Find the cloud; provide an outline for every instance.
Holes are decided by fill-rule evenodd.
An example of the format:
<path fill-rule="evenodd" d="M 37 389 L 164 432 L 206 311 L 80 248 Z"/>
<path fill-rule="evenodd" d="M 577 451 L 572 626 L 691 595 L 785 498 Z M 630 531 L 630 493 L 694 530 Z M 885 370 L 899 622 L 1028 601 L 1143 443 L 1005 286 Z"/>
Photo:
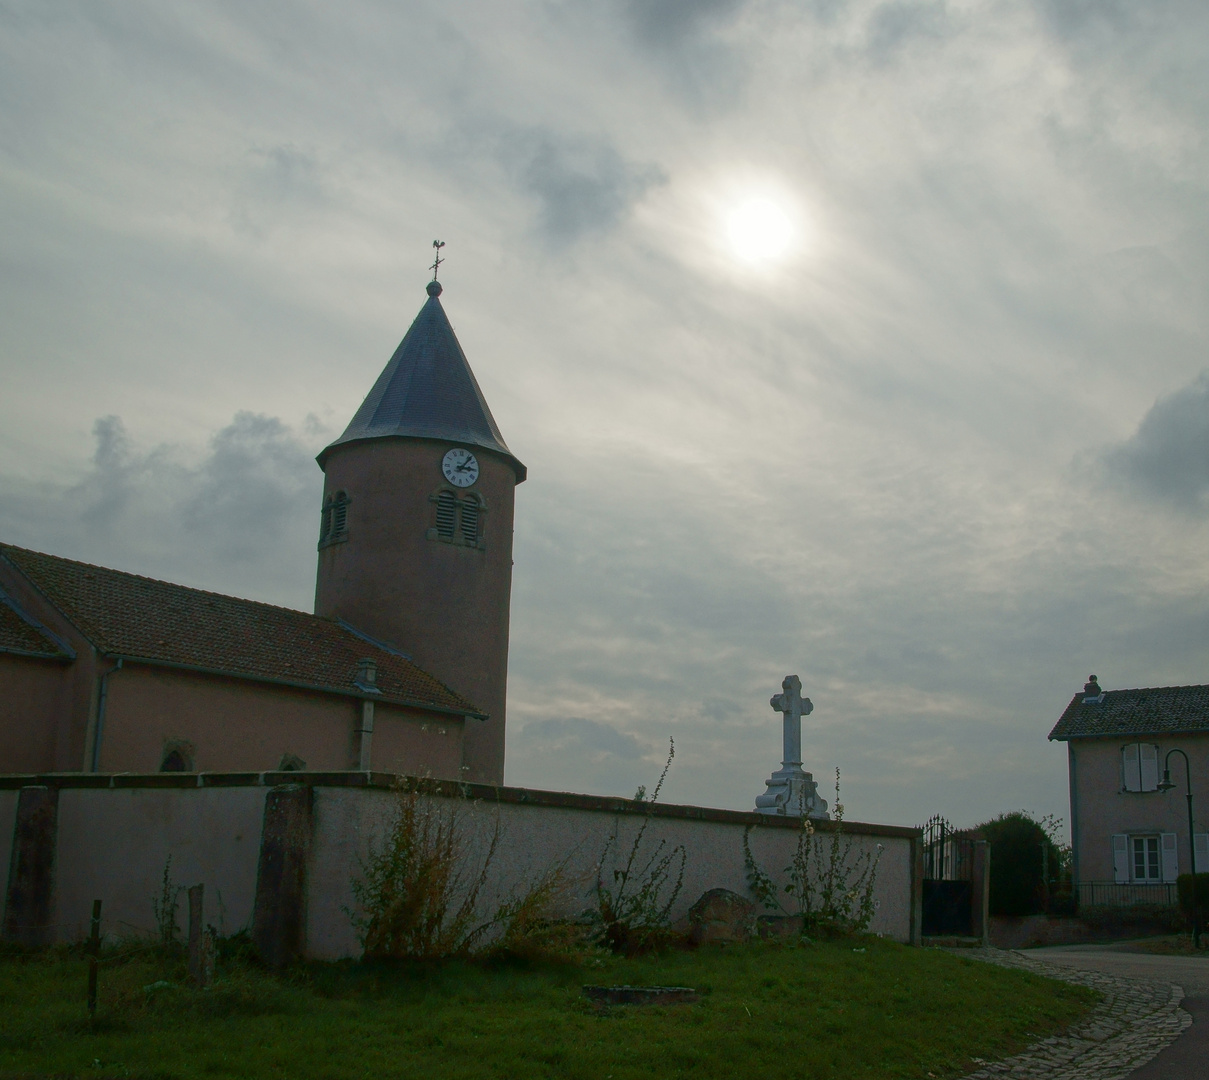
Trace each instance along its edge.
<path fill-rule="evenodd" d="M 628 0 L 626 11 L 636 36 L 645 43 L 662 47 L 676 46 L 712 25 L 716 25 L 735 12 L 743 5 L 744 0 Z"/>
<path fill-rule="evenodd" d="M 645 755 L 645 747 L 633 734 L 622 732 L 603 722 L 577 717 L 562 719 L 555 718 L 533 721 L 525 725 L 519 732 L 522 750 L 539 748 L 545 753 L 589 758 L 598 763 L 610 758 L 626 761 L 641 760 Z"/>
<path fill-rule="evenodd" d="M 1182 510 L 1198 514 L 1209 512 L 1209 373 L 1203 373 L 1192 384 L 1156 401 L 1141 421 L 1135 434 L 1122 444 L 1107 451 L 1102 458 L 1111 475 L 1137 492 L 1163 501 Z"/>
<path fill-rule="evenodd" d="M 507 139 L 503 156 L 510 165 L 520 189 L 537 201 L 539 226 L 546 238 L 557 244 L 570 244 L 583 236 L 616 228 L 627 216 L 637 201 L 652 187 L 666 180 L 659 167 L 628 162 L 607 140 L 561 136 L 549 130 L 531 130 Z"/>
<path fill-rule="evenodd" d="M 97 419 L 93 429 L 96 446 L 88 473 L 74 484 L 24 484 L 10 476 L 0 476 L 0 534 L 9 542 L 44 549 L 49 541 L 57 554 L 222 591 L 230 591 L 297 607 L 310 606 L 302 569 L 313 561 L 322 479 L 313 458 L 318 422 L 309 417 L 303 437 L 276 418 L 243 411 L 211 438 L 200 459 L 185 446 L 166 444 L 141 449 L 116 414 Z"/>

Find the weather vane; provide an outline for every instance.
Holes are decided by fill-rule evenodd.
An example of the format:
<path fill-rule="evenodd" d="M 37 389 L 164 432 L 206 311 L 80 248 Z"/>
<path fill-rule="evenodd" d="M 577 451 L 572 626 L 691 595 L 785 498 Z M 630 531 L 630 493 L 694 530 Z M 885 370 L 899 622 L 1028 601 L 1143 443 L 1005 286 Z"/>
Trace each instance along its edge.
<path fill-rule="evenodd" d="M 434 272 L 433 281 L 436 281 L 440 265 L 444 261 L 441 256 L 441 249 L 445 246 L 445 242 L 437 240 L 433 240 L 433 247 L 436 251 L 435 261 L 430 268 Z"/>

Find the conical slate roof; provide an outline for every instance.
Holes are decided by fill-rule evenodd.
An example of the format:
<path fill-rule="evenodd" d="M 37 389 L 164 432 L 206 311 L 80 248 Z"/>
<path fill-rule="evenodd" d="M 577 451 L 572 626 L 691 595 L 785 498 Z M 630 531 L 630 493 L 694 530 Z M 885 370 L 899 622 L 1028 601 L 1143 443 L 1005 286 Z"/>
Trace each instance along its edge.
<path fill-rule="evenodd" d="M 317 456 L 321 468 L 334 447 L 366 439 L 399 437 L 433 439 L 481 447 L 502 454 L 514 465 L 518 484 L 526 478 L 526 467 L 508 450 L 439 299 L 443 287 L 435 280 L 427 285 L 428 299 L 344 433 Z"/>

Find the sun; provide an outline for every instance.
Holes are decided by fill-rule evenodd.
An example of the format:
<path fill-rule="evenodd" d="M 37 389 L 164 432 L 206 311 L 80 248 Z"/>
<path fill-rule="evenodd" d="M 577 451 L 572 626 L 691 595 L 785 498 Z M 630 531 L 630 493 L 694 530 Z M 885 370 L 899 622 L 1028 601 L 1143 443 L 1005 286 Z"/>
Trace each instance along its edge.
<path fill-rule="evenodd" d="M 746 262 L 780 259 L 788 253 L 795 239 L 795 225 L 790 213 L 779 203 L 765 196 L 752 196 L 742 200 L 730 210 L 725 219 L 725 228 L 730 247 L 735 255 Z"/>

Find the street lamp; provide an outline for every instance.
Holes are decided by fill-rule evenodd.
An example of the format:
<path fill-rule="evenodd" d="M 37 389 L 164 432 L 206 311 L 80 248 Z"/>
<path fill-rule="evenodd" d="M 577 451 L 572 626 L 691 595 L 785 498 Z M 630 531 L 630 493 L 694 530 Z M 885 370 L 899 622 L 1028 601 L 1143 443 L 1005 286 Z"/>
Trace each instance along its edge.
<path fill-rule="evenodd" d="M 1171 780 L 1169 762 L 1172 754 L 1178 753 L 1184 758 L 1186 771 L 1187 800 L 1192 879 L 1191 899 L 1193 916 L 1193 944 L 1196 949 L 1200 949 L 1200 923 L 1197 890 L 1193 802 L 1190 775 L 1190 764 L 1188 756 L 1181 748 L 1170 749 L 1165 757 L 1163 778 L 1157 788 L 1165 792 L 1174 789 L 1176 784 Z"/>

